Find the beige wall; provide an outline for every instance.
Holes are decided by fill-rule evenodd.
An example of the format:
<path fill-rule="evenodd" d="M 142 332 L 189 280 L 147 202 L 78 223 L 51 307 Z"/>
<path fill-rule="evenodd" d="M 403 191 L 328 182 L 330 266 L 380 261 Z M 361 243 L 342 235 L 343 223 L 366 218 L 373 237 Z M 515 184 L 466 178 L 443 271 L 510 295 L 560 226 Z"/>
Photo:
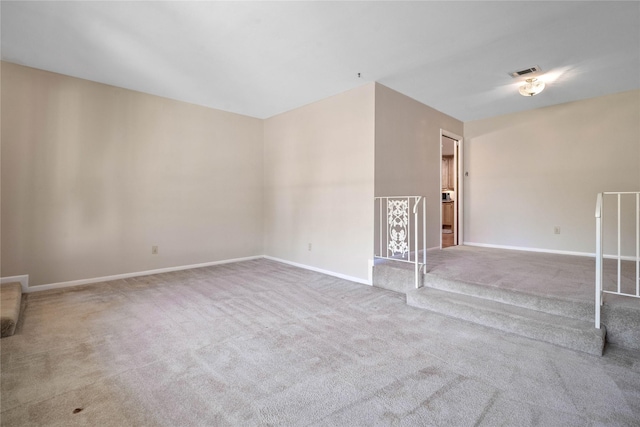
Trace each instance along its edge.
<path fill-rule="evenodd" d="M 494 118 L 464 123 L 379 84 L 369 84 L 264 121 L 2 62 L 1 196 L 1 277 L 30 274 L 31 286 L 264 254 L 366 281 L 373 248 L 373 196 L 426 195 L 429 201 L 428 248 L 440 244 L 440 128 L 465 137 L 465 225 L 465 242 L 578 252 L 594 252 L 594 204 L 597 191 L 640 190 L 640 90 Z M 624 235 L 633 233 L 632 221 L 624 221 Z M 161 253 L 151 256 L 150 246 L 158 245 Z M 560 236 L 552 234 L 555 225 L 562 227 Z M 630 238 L 622 244 L 629 252 Z"/>
<path fill-rule="evenodd" d="M 382 85 L 376 83 L 375 117 L 375 196 L 402 196 L 427 195 L 427 248 L 440 246 L 440 219 L 441 202 L 440 169 L 441 165 L 440 148 L 440 130 L 443 129 L 458 135 L 463 134 L 463 123 L 434 109 Z"/>
<path fill-rule="evenodd" d="M 465 241 L 470 242 L 552 250 L 591 253 L 595 252 L 595 225 L 594 214 L 596 193 L 603 191 L 640 191 L 640 90 L 623 93 L 471 122 L 465 123 L 465 168 L 470 174 L 465 180 Z M 623 243 L 629 252 L 633 225 L 626 220 L 623 234 L 627 237 Z M 562 227 L 560 236 L 553 233 L 554 225 Z"/>
<path fill-rule="evenodd" d="M 29 274 L 31 285 L 97 277 L 262 254 L 262 216 L 263 121 L 7 63 L 2 63 L 2 120 L 1 141 L 2 173 L 1 238 L 2 254 L 1 277 Z M 151 255 L 151 245 L 159 245 L 159 255 Z"/>
<path fill-rule="evenodd" d="M 368 260 L 372 257 L 373 243 L 374 140 L 374 84 L 367 85 L 264 120 L 265 250 L 266 255 L 368 281 Z M 312 243 L 312 251 L 308 250 L 308 243 Z"/>

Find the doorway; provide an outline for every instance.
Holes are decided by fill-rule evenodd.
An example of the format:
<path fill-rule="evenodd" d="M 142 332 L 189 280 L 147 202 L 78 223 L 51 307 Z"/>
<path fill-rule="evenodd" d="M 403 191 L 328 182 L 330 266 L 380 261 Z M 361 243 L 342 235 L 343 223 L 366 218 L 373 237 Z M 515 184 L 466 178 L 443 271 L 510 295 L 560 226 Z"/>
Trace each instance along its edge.
<path fill-rule="evenodd" d="M 462 208 L 462 181 L 460 177 L 460 172 L 462 169 L 462 137 L 441 129 L 441 188 L 442 192 L 441 209 L 441 248 L 444 248 L 461 244 L 462 240 Z"/>

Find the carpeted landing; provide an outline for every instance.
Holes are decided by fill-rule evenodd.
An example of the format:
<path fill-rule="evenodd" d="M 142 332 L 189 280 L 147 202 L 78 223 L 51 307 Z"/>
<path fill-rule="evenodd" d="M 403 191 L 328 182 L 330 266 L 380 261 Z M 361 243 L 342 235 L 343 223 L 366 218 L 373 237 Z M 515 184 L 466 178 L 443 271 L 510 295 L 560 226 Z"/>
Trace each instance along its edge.
<path fill-rule="evenodd" d="M 511 335 L 405 305 L 404 295 L 265 260 L 238 263 L 109 282 L 61 291 L 26 294 L 23 303 L 23 314 L 14 336 L 1 340 L 1 425 L 65 426 L 84 425 L 116 426 L 333 425 L 357 426 L 386 425 L 482 426 L 507 425 L 582 426 L 586 425 L 637 426 L 640 419 L 640 354 L 609 345 L 602 358 Z"/>

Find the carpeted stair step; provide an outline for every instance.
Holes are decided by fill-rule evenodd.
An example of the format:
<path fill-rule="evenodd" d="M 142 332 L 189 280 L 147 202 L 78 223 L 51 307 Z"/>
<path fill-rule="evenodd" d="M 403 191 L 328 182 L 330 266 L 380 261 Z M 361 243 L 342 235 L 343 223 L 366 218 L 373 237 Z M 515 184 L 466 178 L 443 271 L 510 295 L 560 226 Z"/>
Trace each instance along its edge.
<path fill-rule="evenodd" d="M 629 349 L 636 350 L 640 350 L 640 299 L 617 295 L 605 294 L 604 302 L 601 313 L 601 323 L 607 327 L 607 342 Z M 616 300 L 615 306 L 610 305 Z"/>
<path fill-rule="evenodd" d="M 531 294 L 516 290 L 469 283 L 463 281 L 451 280 L 432 274 L 426 273 L 424 279 L 425 286 L 455 293 L 467 295 L 543 312 L 593 322 L 594 316 L 594 303 L 590 302 L 564 299 Z"/>
<path fill-rule="evenodd" d="M 605 341 L 605 329 L 596 329 L 591 322 L 551 314 L 503 303 L 461 294 L 444 291 L 438 289 L 423 287 L 424 288 L 407 290 L 407 304 L 413 306 L 496 329 L 506 332 L 580 351 L 595 355 L 602 355 Z"/>
<path fill-rule="evenodd" d="M 10 283 L 4 283 L 0 285 L 0 317 L 1 337 L 5 337 L 14 335 L 20 312 L 22 291 L 20 282 L 12 282 Z"/>
<path fill-rule="evenodd" d="M 396 261 L 387 261 L 384 263 L 378 264 L 374 266 L 373 282 L 372 283 L 374 287 L 378 287 L 404 294 L 407 289 L 415 288 L 415 272 L 413 264 L 403 263 Z"/>

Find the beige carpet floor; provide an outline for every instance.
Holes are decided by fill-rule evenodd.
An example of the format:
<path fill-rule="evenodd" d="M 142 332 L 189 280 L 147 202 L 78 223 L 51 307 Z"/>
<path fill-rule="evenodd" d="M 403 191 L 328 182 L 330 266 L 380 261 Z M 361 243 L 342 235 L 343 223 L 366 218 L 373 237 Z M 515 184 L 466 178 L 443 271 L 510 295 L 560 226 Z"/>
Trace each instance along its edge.
<path fill-rule="evenodd" d="M 24 301 L 22 319 L 14 336 L 1 339 L 1 425 L 106 426 L 340 425 L 529 426 L 638 426 L 640 421 L 640 354 L 610 346 L 603 357 L 591 356 L 462 322 L 405 305 L 404 295 L 342 280 L 266 260 L 252 261 L 102 283 L 63 291 L 28 294 Z"/>

